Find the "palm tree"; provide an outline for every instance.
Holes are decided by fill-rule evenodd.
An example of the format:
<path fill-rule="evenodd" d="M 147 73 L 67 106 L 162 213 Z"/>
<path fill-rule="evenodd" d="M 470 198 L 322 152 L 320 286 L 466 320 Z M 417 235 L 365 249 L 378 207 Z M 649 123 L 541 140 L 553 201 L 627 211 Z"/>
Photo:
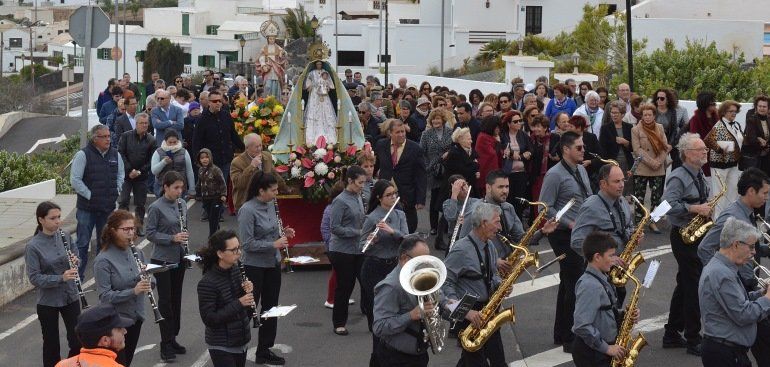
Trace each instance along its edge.
<path fill-rule="evenodd" d="M 287 31 L 287 36 L 292 39 L 296 39 L 313 36 L 313 30 L 311 26 L 310 19 L 303 5 L 300 4 L 296 10 L 289 8 L 286 9 L 287 15 L 282 18 Z"/>
<path fill-rule="evenodd" d="M 488 64 L 496 61 L 498 57 L 506 53 L 511 47 L 511 42 L 507 41 L 503 39 L 497 39 L 489 42 L 485 44 L 481 48 L 475 59 L 483 64 Z"/>

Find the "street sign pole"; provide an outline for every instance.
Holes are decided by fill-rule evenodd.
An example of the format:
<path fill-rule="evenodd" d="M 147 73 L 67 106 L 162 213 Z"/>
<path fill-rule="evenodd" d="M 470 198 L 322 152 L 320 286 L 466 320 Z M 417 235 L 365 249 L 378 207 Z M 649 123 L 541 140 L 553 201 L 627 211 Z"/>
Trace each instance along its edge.
<path fill-rule="evenodd" d="M 90 88 L 89 90 L 91 73 L 90 66 L 91 62 L 92 34 L 92 27 L 93 7 L 89 5 L 87 8 L 85 26 L 85 44 L 81 45 L 84 47 L 84 71 L 82 97 L 81 116 L 80 147 L 83 148 L 87 146 L 87 138 L 90 98 Z"/>

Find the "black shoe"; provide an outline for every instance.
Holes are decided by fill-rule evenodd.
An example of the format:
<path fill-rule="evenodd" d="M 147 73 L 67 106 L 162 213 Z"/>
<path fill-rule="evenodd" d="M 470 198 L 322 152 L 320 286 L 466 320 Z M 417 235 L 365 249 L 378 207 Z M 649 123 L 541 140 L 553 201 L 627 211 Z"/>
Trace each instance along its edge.
<path fill-rule="evenodd" d="M 687 343 L 685 339 L 678 333 L 666 333 L 662 340 L 662 348 L 666 349 L 673 348 L 683 348 L 687 347 Z"/>
<path fill-rule="evenodd" d="M 176 354 L 186 354 L 186 348 L 178 343 L 176 340 L 173 340 L 170 345 L 175 353 Z"/>
<path fill-rule="evenodd" d="M 686 353 L 694 356 L 701 356 L 701 345 L 699 342 L 698 344 L 692 345 L 688 345 L 686 351 Z"/>
<path fill-rule="evenodd" d="M 270 349 L 265 352 L 257 353 L 255 357 L 255 364 L 279 365 L 285 365 L 285 359 L 274 354 Z"/>
<path fill-rule="evenodd" d="M 165 363 L 173 362 L 176 358 L 176 354 L 173 349 L 171 343 L 161 343 L 161 348 L 160 352 L 161 356 L 161 360 Z"/>
<path fill-rule="evenodd" d="M 563 352 L 566 353 L 571 354 L 572 352 L 572 342 L 567 342 L 562 345 Z"/>

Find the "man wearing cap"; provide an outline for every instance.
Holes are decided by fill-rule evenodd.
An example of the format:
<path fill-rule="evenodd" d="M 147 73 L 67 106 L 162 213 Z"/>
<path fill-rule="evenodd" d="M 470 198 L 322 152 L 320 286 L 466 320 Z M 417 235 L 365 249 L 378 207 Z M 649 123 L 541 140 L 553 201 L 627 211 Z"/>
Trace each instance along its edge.
<path fill-rule="evenodd" d="M 55 367 L 123 367 L 116 360 L 118 352 L 125 348 L 125 340 L 126 328 L 134 323 L 132 320 L 120 316 L 112 304 L 101 304 L 90 309 L 83 311 L 78 320 L 75 331 L 82 345 L 80 354 L 58 362 Z"/>
<path fill-rule="evenodd" d="M 427 118 L 430 112 L 431 106 L 431 102 L 426 96 L 422 96 L 418 98 L 417 103 L 415 110 L 410 118 L 417 122 L 419 131 L 420 136 L 426 128 L 427 124 Z"/>

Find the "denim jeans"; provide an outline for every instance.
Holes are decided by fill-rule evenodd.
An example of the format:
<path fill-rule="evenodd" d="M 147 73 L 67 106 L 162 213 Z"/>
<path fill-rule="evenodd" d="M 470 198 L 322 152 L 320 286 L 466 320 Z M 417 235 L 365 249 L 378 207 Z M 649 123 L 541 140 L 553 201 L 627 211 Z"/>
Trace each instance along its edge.
<path fill-rule="evenodd" d="M 110 213 L 109 212 L 89 211 L 81 209 L 77 209 L 76 215 L 77 225 L 77 243 L 79 262 L 78 270 L 81 280 L 84 279 L 84 273 L 88 262 L 89 246 L 92 232 L 96 229 L 97 248 L 101 247 L 101 234 L 102 230 L 106 224 L 107 219 Z"/>

